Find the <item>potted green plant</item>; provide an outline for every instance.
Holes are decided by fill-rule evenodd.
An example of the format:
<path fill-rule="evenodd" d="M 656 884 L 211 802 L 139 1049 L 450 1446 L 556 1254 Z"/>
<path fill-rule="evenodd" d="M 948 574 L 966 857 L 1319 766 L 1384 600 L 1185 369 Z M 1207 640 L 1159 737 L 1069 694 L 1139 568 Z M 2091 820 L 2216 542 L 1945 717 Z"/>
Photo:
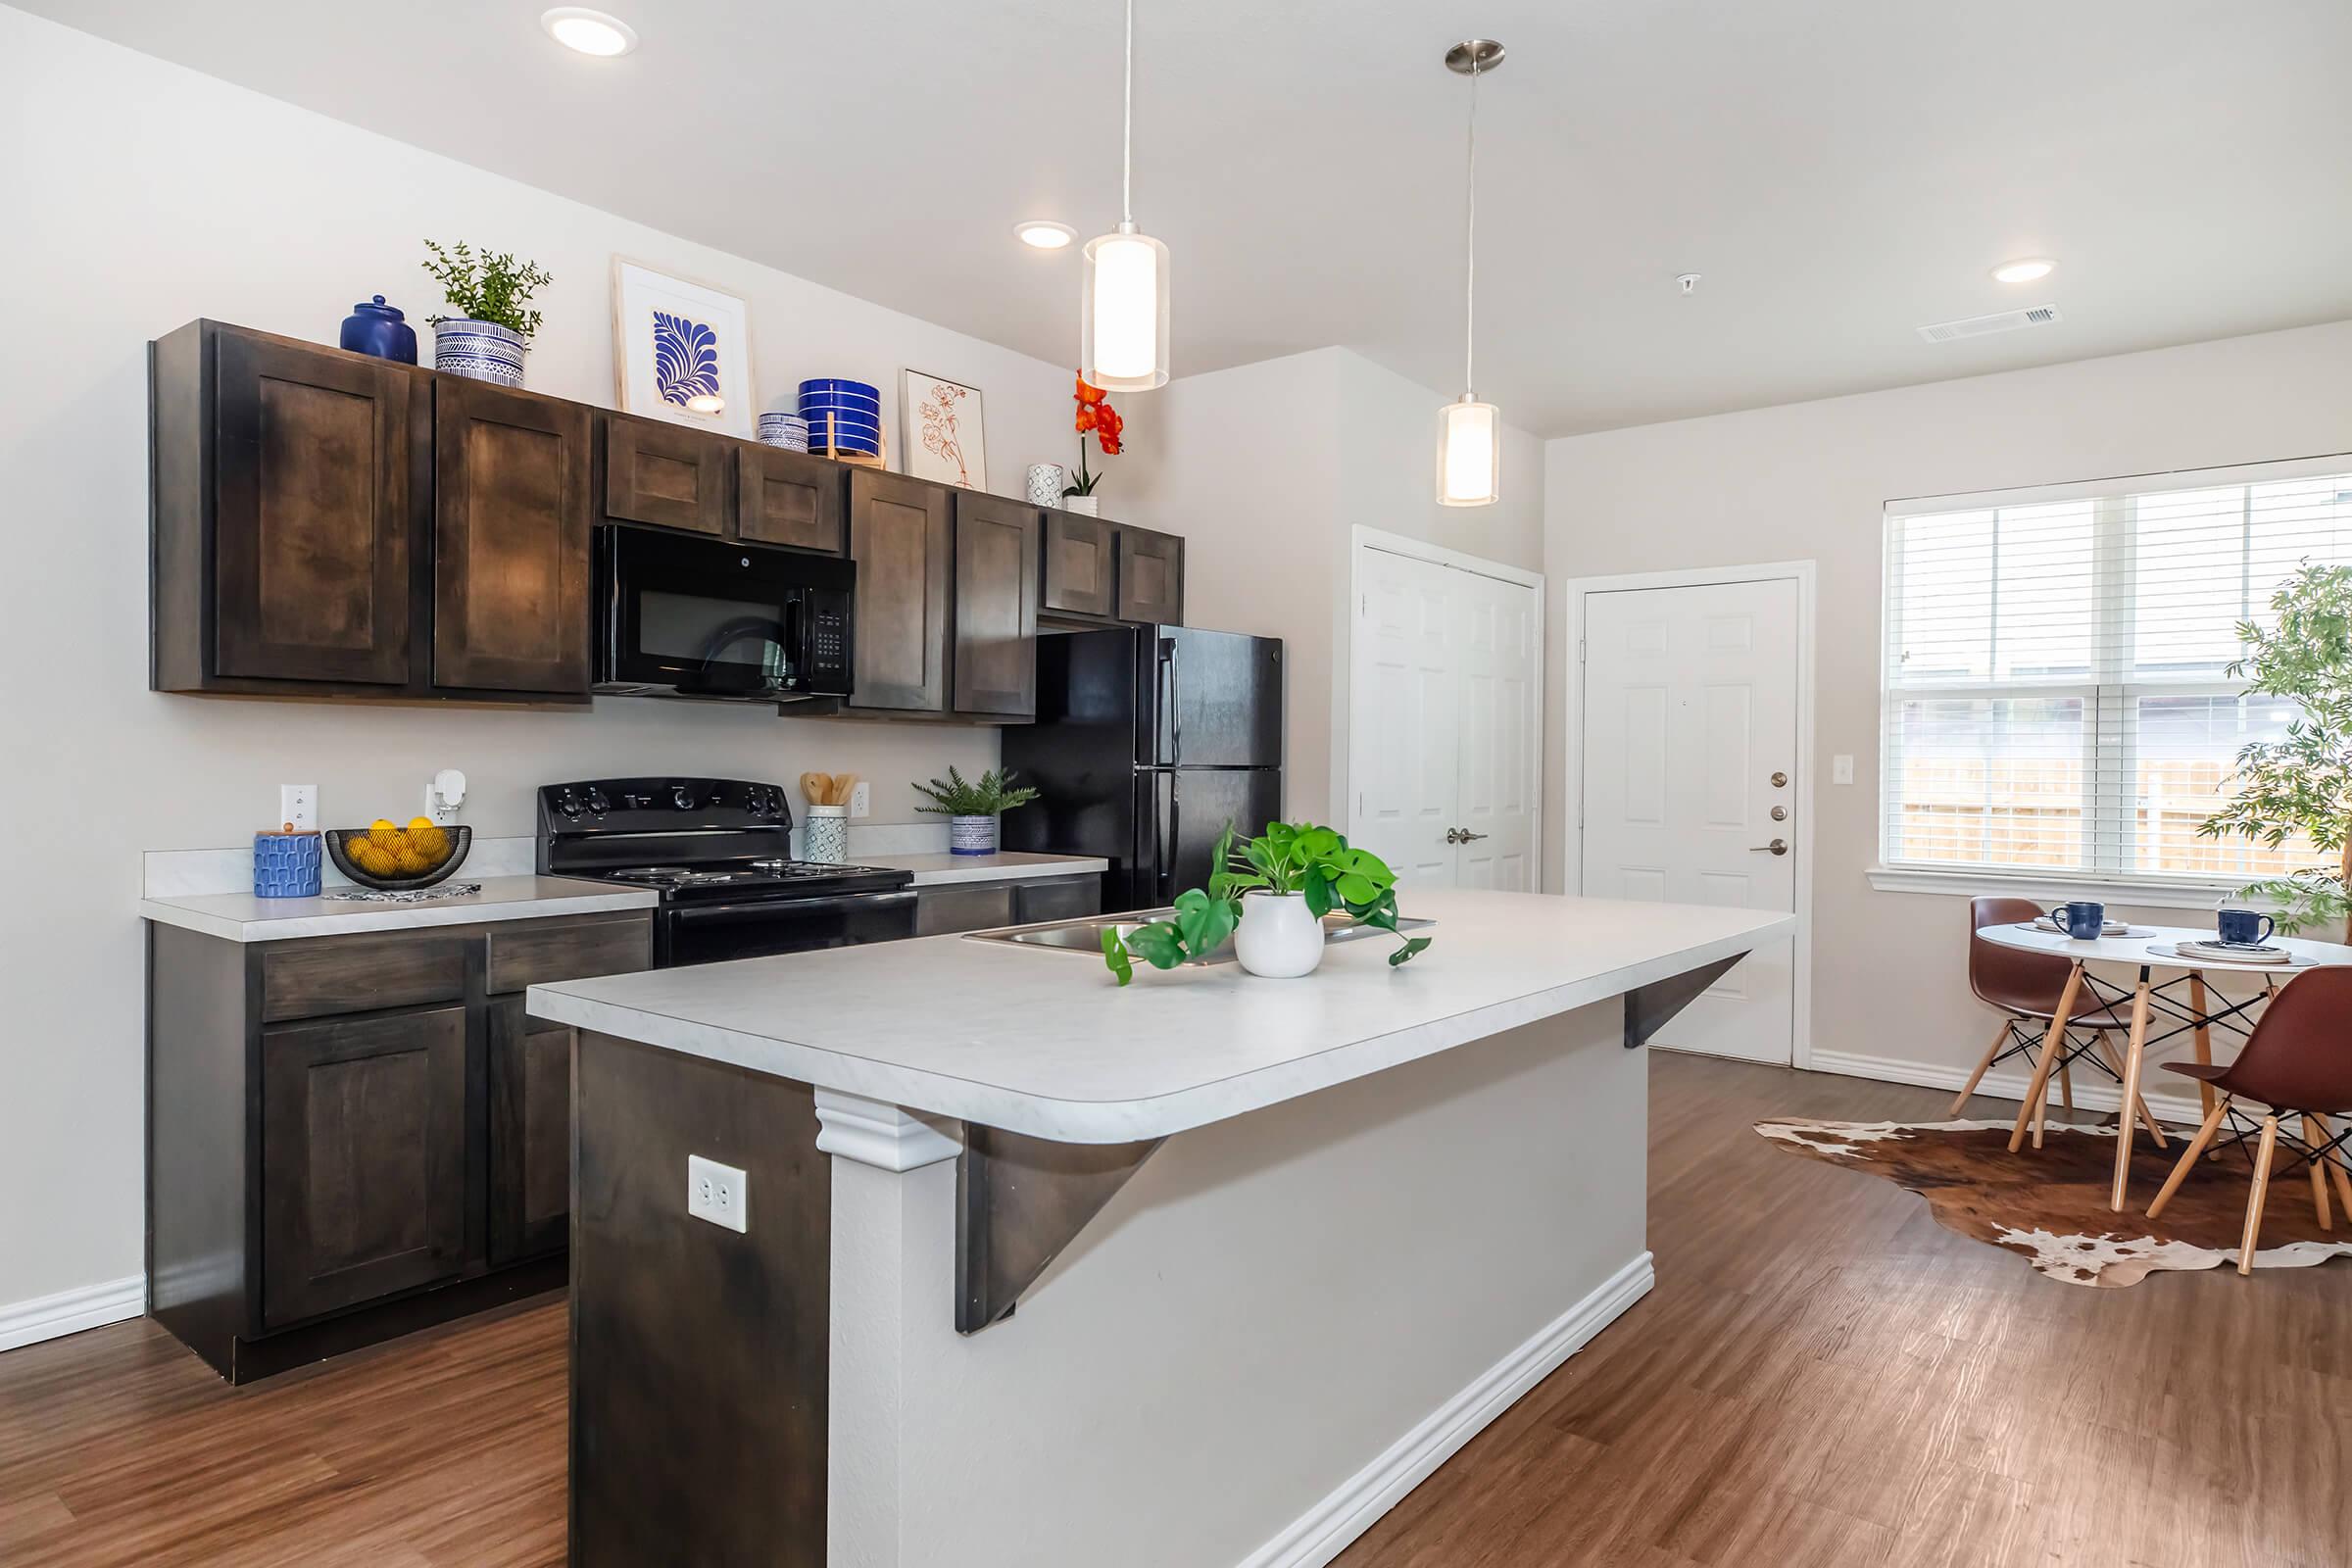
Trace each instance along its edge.
<path fill-rule="evenodd" d="M 1326 936 L 1323 918 L 1336 911 L 1397 936 L 1400 944 L 1389 956 L 1391 966 L 1403 964 L 1430 945 L 1430 937 L 1404 937 L 1398 932 L 1394 871 L 1376 854 L 1350 846 L 1336 830 L 1310 823 L 1272 823 L 1256 838 L 1241 838 L 1228 822 L 1213 852 L 1210 888 L 1187 890 L 1177 897 L 1171 918 L 1147 924 L 1122 935 L 1116 927 L 1105 927 L 1102 941 L 1106 963 L 1122 987 L 1131 981 L 1135 956 L 1162 970 L 1211 955 L 1231 937 L 1241 965 L 1253 975 L 1287 978 L 1310 974 L 1321 963 Z"/>
<path fill-rule="evenodd" d="M 551 285 L 553 277 L 533 262 L 518 262 L 513 253 L 475 253 L 463 241 L 450 249 L 429 240 L 423 242 L 434 258 L 423 267 L 444 288 L 446 300 L 456 314 L 429 317 L 435 331 L 435 370 L 518 388 L 523 384 L 524 355 L 542 320 L 541 311 L 526 308 L 537 289 Z"/>
<path fill-rule="evenodd" d="M 2252 672 L 2246 694 L 2289 699 L 2300 709 L 2282 739 L 2249 741 L 2238 753 L 2234 769 L 2235 797 L 2198 826 L 2201 837 L 2234 834 L 2278 850 L 2291 837 L 2302 837 L 2330 861 L 2248 884 L 2237 896 L 2272 906 L 2283 931 L 2332 924 L 2352 943 L 2352 567 L 2305 564 L 2273 595 L 2276 629 L 2245 621 L 2236 630 L 2246 654 L 2228 667 L 2232 678 Z"/>
<path fill-rule="evenodd" d="M 911 785 L 914 790 L 934 803 L 916 808 L 921 812 L 950 816 L 952 854 L 963 856 L 985 856 L 997 853 L 999 842 L 999 817 L 1002 812 L 1038 799 L 1036 788 L 1014 785 L 1014 773 L 1007 769 L 987 770 L 976 780 L 967 780 L 952 765 L 947 778 Z"/>

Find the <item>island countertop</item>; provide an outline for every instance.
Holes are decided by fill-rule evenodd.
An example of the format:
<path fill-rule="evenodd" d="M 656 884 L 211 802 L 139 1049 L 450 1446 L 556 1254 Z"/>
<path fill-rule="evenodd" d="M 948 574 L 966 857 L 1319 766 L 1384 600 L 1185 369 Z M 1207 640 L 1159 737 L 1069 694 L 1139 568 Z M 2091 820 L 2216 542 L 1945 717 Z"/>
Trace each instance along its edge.
<path fill-rule="evenodd" d="M 530 987 L 528 1011 L 551 1020 L 824 1088 L 1063 1143 L 1107 1144 L 1157 1138 L 1255 1110 L 1696 969 L 1788 934 L 1793 917 L 1766 911 L 1435 888 L 1405 898 L 1404 913 L 1436 919 L 1435 946 L 1410 963 L 1392 969 L 1385 936 L 1333 946 L 1316 975 L 1298 980 L 1258 979 L 1230 963 L 1160 972 L 1139 963 L 1133 985 L 1120 990 L 1097 956 L 938 937 Z"/>

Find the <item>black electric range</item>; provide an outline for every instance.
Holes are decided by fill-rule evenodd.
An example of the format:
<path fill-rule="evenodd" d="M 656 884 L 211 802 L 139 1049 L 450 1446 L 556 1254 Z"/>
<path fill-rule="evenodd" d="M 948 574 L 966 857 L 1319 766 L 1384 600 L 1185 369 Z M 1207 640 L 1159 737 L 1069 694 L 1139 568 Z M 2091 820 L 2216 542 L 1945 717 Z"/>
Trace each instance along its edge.
<path fill-rule="evenodd" d="M 585 781 L 544 786 L 538 792 L 537 870 L 544 875 L 582 878 L 654 889 L 662 898 L 655 916 L 656 963 L 664 967 L 900 939 L 915 934 L 911 871 L 799 861 L 790 857 L 791 810 L 783 786 L 750 781 L 665 776 Z"/>

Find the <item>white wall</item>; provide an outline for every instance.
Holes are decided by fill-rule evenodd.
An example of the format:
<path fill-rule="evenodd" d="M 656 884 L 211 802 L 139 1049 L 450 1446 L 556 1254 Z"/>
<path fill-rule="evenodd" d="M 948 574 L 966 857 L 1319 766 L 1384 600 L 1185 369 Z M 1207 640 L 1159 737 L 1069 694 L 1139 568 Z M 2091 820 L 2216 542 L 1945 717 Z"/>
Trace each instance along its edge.
<path fill-rule="evenodd" d="M 1581 575 L 1812 558 L 1820 565 L 1816 749 L 1814 1052 L 1886 1057 L 1922 1081 L 1966 1070 L 1982 1051 L 1990 1023 L 1965 990 L 1962 898 L 1873 892 L 1863 874 L 1877 857 L 1881 511 L 1884 501 L 2352 451 L 2352 321 L 2056 367 L 1556 440 L 1546 444 L 1546 547 L 1556 625 L 1564 625 L 1563 585 Z M 1567 683 L 1553 683 L 1549 820 L 1560 822 L 1565 774 L 1561 717 Z M 1843 752 L 1857 760 L 1851 788 L 1829 785 L 1829 758 Z"/>
<path fill-rule="evenodd" d="M 1435 424 L 1446 395 L 1420 386 L 1346 349 L 1330 348 L 1173 381 L 1135 416 L 1128 449 L 1102 492 L 1104 513 L 1188 536 L 1187 619 L 1196 624 L 1284 637 L 1288 668 L 1287 812 L 1344 823 L 1348 618 L 1346 612 L 1350 527 L 1361 524 L 1538 571 L 1544 561 L 1542 446 L 1533 436 L 1506 425 L 1501 503 L 1490 509 L 1445 509 L 1434 501 Z"/>
<path fill-rule="evenodd" d="M 1068 456 L 1068 371 L 0 8 L 0 206 L 13 220 L 0 259 L 0 296 L 10 301 L 8 373 L 0 378 L 0 479 L 10 546 L 0 587 L 0 667 L 10 757 L 0 781 L 13 897 L 0 915 L 0 1314 L 11 1303 L 136 1274 L 141 1262 L 143 1066 L 139 851 L 239 844 L 272 819 L 279 781 L 317 782 L 330 822 L 414 814 L 430 772 L 454 764 L 472 781 L 465 817 L 483 835 L 529 834 L 531 788 L 561 778 L 674 769 L 790 781 L 805 769 L 855 770 L 873 780 L 874 821 L 915 821 L 907 779 L 994 764 L 994 732 L 960 727 L 779 719 L 766 710 L 603 699 L 588 712 L 535 712 L 194 699 L 146 691 L 146 341 L 201 315 L 330 344 L 351 304 L 380 290 L 418 320 L 432 310 L 419 239 L 469 240 L 536 258 L 556 275 L 528 374 L 534 389 L 607 406 L 613 402 L 608 288 L 615 252 L 732 289 L 750 301 L 760 394 L 773 400 L 806 375 L 849 373 L 885 387 L 885 419 L 895 419 L 897 369 L 910 364 L 981 386 L 986 395 L 992 489 L 1017 493 L 1026 463 Z"/>

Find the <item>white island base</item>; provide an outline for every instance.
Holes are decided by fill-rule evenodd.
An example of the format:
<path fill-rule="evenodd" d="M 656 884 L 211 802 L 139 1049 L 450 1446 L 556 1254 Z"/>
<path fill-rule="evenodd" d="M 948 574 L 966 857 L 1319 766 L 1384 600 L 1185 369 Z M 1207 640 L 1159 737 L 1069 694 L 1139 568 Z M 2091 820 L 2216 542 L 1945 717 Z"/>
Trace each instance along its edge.
<path fill-rule="evenodd" d="M 1106 993 L 1068 956 L 938 941 L 588 982 L 533 994 L 532 1009 L 580 1026 L 574 1216 L 573 1562 L 737 1561 L 855 1568 L 1266 1568 L 1326 1562 L 1479 1429 L 1641 1298 L 1652 1280 L 1644 1240 L 1646 1053 L 1629 1047 L 1629 1021 L 1695 976 L 1787 930 L 1786 917 L 1499 895 L 1449 895 L 1438 909 L 1440 946 L 1404 971 L 1387 971 L 1379 943 L 1339 951 L 1313 980 L 1256 981 L 1234 969 L 1142 976 L 1128 993 Z M 1077 1202 L 1053 1262 L 1016 1286 L 1017 1311 L 957 1315 L 981 1227 L 967 1208 L 974 1150 L 1003 1135 L 952 1115 L 957 1093 L 1000 1098 L 1036 1081 L 972 1040 L 968 1092 L 936 1060 L 829 1035 L 835 1001 L 814 989 L 892 950 L 910 958 L 904 975 L 994 973 L 1017 989 L 1043 975 L 1128 1029 L 1098 1041 L 1098 1056 L 1137 1049 L 1136 1036 L 1233 1002 L 1277 1006 L 1295 1034 L 1279 1064 L 1201 1075 L 1170 1067 L 1169 1094 L 1041 1107 L 1065 1152 L 1092 1158 L 1071 1126 L 1140 1134 L 1133 1170 L 1099 1208 Z M 746 1167 L 749 1223 L 744 1236 L 683 1218 L 683 1152 Z M 923 1110 L 822 1083 L 920 1071 Z M 1265 1102 L 1185 1126 L 1154 1122 L 1214 1085 L 1219 1095 Z M 773 1022 L 756 1036 L 729 972 L 763 965 Z M 1579 955 L 1566 926 L 1624 926 L 1629 951 Z M 1391 1028 L 1368 1034 L 1350 1008 L 1382 1002 Z M 699 1007 L 660 992 L 702 974 Z M 1012 1195 L 1051 1211 L 1054 1191 Z"/>

